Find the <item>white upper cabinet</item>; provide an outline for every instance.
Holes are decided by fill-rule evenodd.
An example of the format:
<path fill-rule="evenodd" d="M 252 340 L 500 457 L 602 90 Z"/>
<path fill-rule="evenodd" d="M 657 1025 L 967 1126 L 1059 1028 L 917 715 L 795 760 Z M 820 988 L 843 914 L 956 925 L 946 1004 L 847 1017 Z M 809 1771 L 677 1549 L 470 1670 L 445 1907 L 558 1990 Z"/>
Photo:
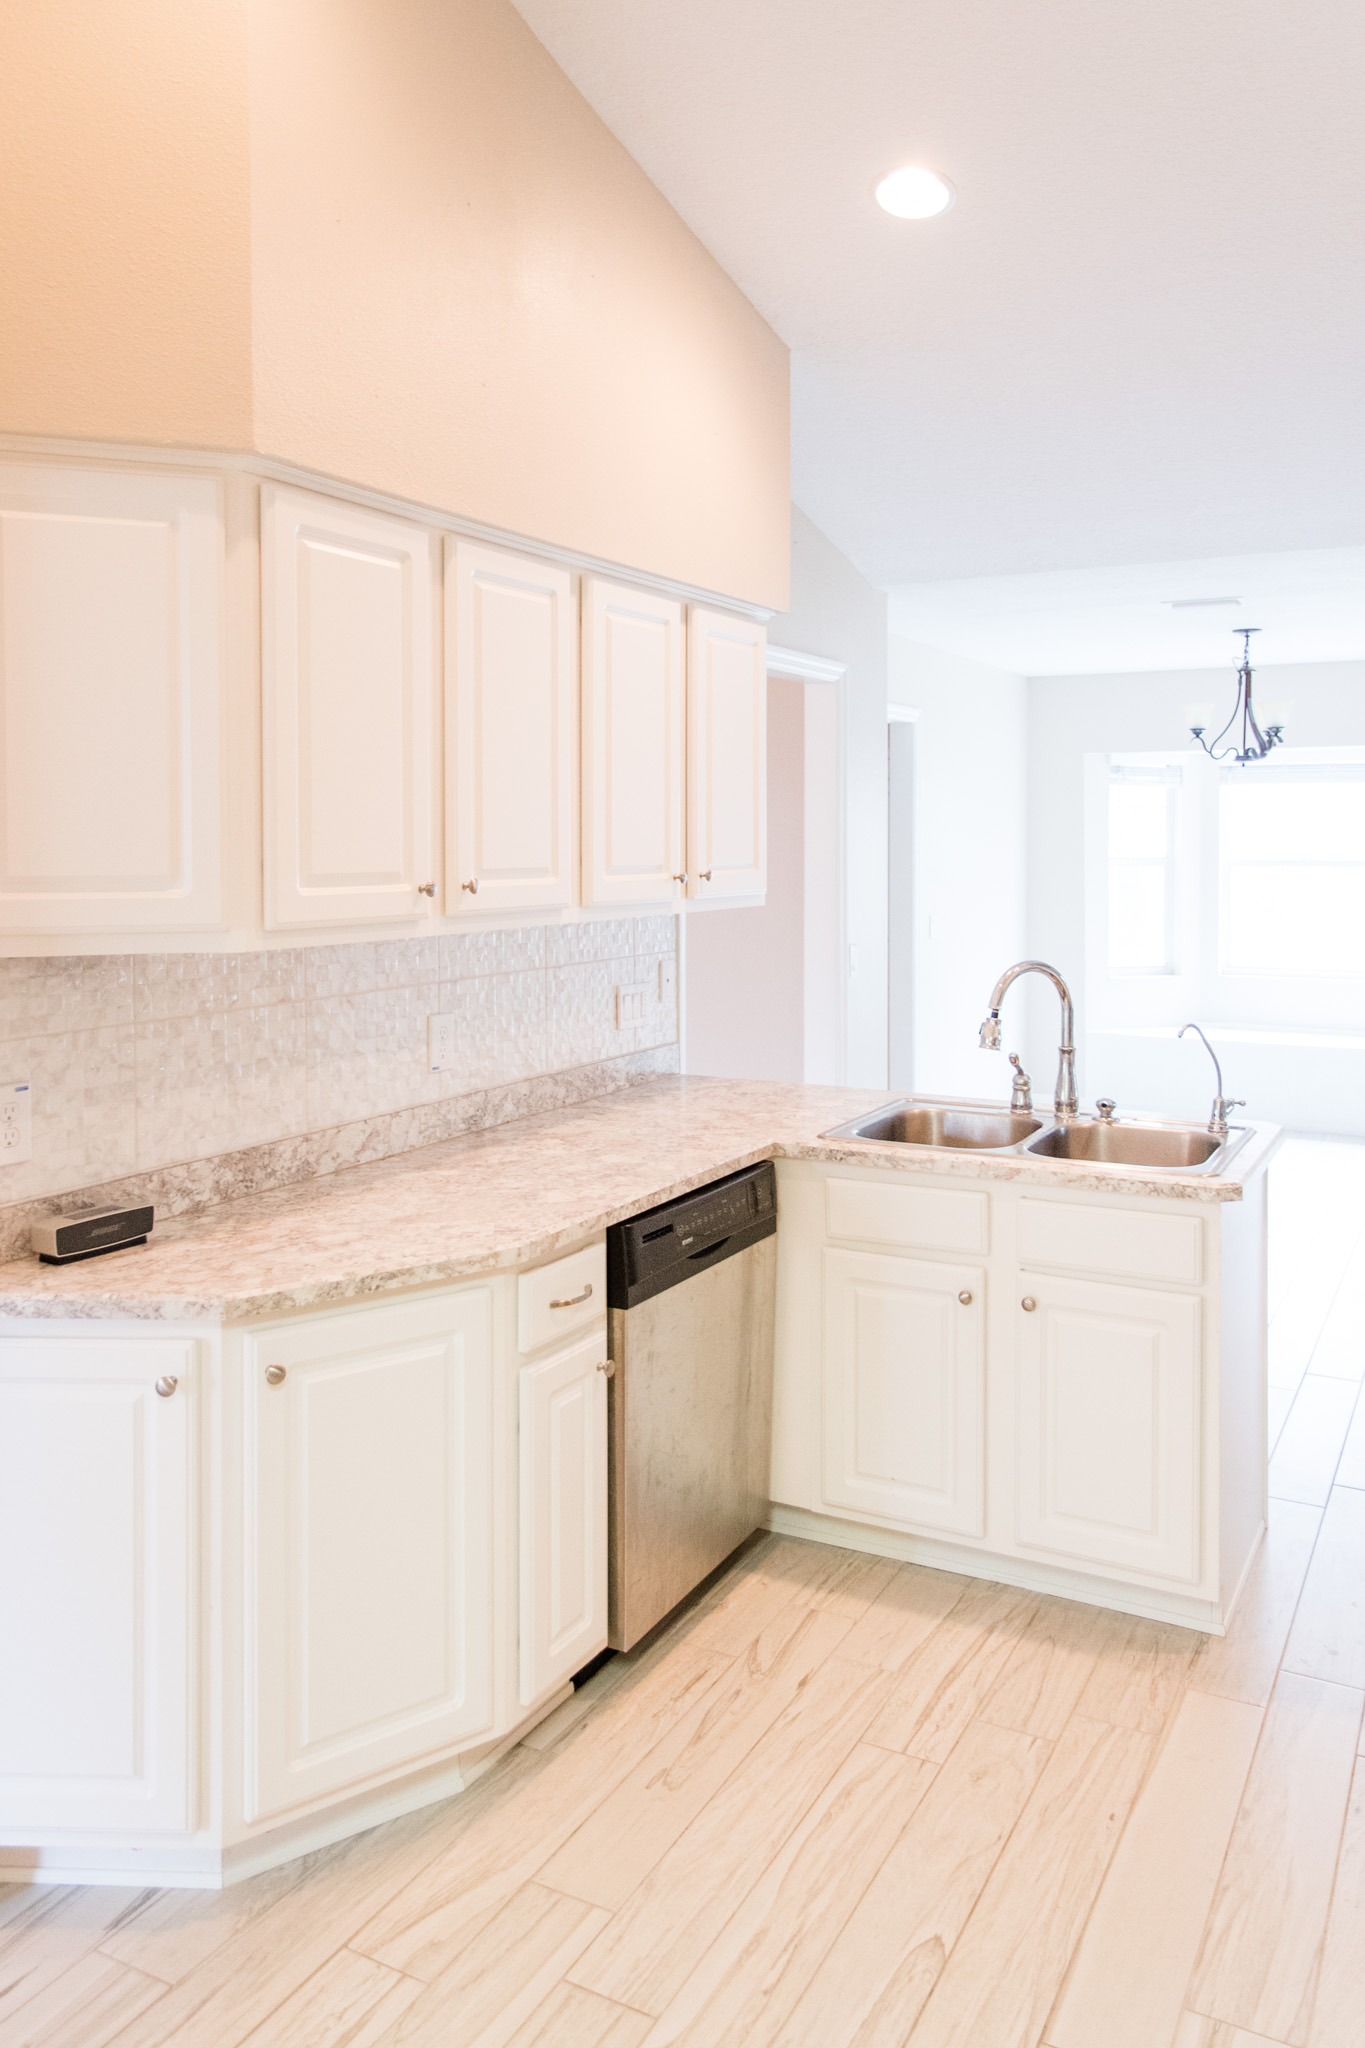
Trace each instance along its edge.
<path fill-rule="evenodd" d="M 446 541 L 445 584 L 447 801 L 446 834 L 446 913 L 567 908 L 574 900 L 574 795 L 576 740 L 576 613 L 570 572 L 466 540 Z"/>
<path fill-rule="evenodd" d="M 126 932 L 211 928 L 221 922 L 220 668 L 222 548 L 219 485 L 209 478 L 8 463 L 0 467 L 0 928 L 13 933 Z"/>
<path fill-rule="evenodd" d="M 766 891 L 766 633 L 763 625 L 694 604 L 689 608 L 687 635 L 687 800 L 688 896 L 707 901 L 760 896 Z"/>
<path fill-rule="evenodd" d="M 262 491 L 262 604 L 266 921 L 273 928 L 414 920 L 426 908 L 424 894 L 434 882 L 432 825 L 433 741 L 433 576 L 431 536 L 415 524 L 306 492 L 267 484 Z"/>
<path fill-rule="evenodd" d="M 685 745 L 683 621 L 681 604 L 671 598 L 589 575 L 583 579 L 583 766 L 582 901 L 588 905 L 627 905 L 675 901 L 683 885 Z"/>

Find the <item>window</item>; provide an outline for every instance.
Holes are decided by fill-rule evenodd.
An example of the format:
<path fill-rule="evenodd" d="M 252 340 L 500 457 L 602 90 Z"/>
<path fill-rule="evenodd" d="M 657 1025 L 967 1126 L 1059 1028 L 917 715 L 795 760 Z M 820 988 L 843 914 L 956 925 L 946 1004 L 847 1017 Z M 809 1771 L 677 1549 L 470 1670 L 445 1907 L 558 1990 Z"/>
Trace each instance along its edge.
<path fill-rule="evenodd" d="M 1176 801 L 1183 777 L 1181 767 L 1111 764 L 1108 791 L 1108 968 L 1111 976 L 1168 975 L 1175 971 L 1175 837 Z"/>
<path fill-rule="evenodd" d="M 1281 765 L 1274 762 L 1249 770 L 1223 769 L 1219 779 L 1219 965 L 1223 975 L 1336 979 L 1365 975 L 1365 766 Z"/>

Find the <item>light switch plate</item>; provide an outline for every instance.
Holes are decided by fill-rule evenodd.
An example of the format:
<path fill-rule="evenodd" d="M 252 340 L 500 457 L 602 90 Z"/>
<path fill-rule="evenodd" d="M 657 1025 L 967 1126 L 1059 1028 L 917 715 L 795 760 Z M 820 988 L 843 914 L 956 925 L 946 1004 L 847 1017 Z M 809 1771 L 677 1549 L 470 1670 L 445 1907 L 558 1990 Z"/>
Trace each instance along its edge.
<path fill-rule="evenodd" d="M 616 1030 L 623 1030 L 644 1023 L 646 1019 L 648 1001 L 652 992 L 648 982 L 617 986 L 616 993 Z"/>
<path fill-rule="evenodd" d="M 429 1014 L 428 1021 L 428 1054 L 430 1071 L 439 1071 L 453 1065 L 455 1056 L 455 1018 L 452 1013 Z"/>
<path fill-rule="evenodd" d="M 0 1165 L 14 1165 L 32 1160 L 32 1096 L 29 1082 L 0 1083 Z"/>

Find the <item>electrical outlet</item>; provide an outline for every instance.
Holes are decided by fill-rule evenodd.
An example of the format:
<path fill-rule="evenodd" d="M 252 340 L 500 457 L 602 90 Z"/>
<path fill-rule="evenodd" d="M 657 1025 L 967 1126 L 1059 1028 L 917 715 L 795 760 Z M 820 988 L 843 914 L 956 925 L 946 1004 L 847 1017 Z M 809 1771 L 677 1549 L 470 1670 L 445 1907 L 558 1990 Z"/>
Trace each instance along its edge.
<path fill-rule="evenodd" d="M 24 1082 L 0 1083 L 0 1166 L 17 1164 L 32 1160 L 32 1096 L 29 1082 Z"/>
<path fill-rule="evenodd" d="M 456 1021 L 453 1014 L 429 1014 L 428 1021 L 428 1049 L 430 1071 L 440 1071 L 453 1065 L 455 1056 Z"/>
<path fill-rule="evenodd" d="M 646 1019 L 648 1001 L 652 992 L 647 982 L 618 986 L 616 990 L 616 1030 L 623 1030 L 644 1023 Z"/>

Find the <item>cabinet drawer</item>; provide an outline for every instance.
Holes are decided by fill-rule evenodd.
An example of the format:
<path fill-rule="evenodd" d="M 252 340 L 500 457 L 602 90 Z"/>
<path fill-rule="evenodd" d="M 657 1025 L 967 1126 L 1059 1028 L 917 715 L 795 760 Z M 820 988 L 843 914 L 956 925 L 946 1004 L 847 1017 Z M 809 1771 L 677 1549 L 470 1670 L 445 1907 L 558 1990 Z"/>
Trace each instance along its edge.
<path fill-rule="evenodd" d="M 1025 1198 L 1020 1205 L 1019 1262 L 1074 1272 L 1194 1285 L 1203 1278 L 1202 1220 L 1198 1214 L 1169 1215 L 1151 1211 L 1109 1210 Z"/>
<path fill-rule="evenodd" d="M 834 1178 L 826 1182 L 826 1229 L 831 1238 L 922 1249 L 984 1254 L 989 1248 L 989 1197 L 984 1193 L 928 1189 L 894 1184 L 888 1175 L 887 1183 Z"/>
<path fill-rule="evenodd" d="M 518 1348 L 521 1353 L 533 1352 L 606 1316 L 605 1243 L 600 1242 L 568 1256 L 518 1276 Z"/>

